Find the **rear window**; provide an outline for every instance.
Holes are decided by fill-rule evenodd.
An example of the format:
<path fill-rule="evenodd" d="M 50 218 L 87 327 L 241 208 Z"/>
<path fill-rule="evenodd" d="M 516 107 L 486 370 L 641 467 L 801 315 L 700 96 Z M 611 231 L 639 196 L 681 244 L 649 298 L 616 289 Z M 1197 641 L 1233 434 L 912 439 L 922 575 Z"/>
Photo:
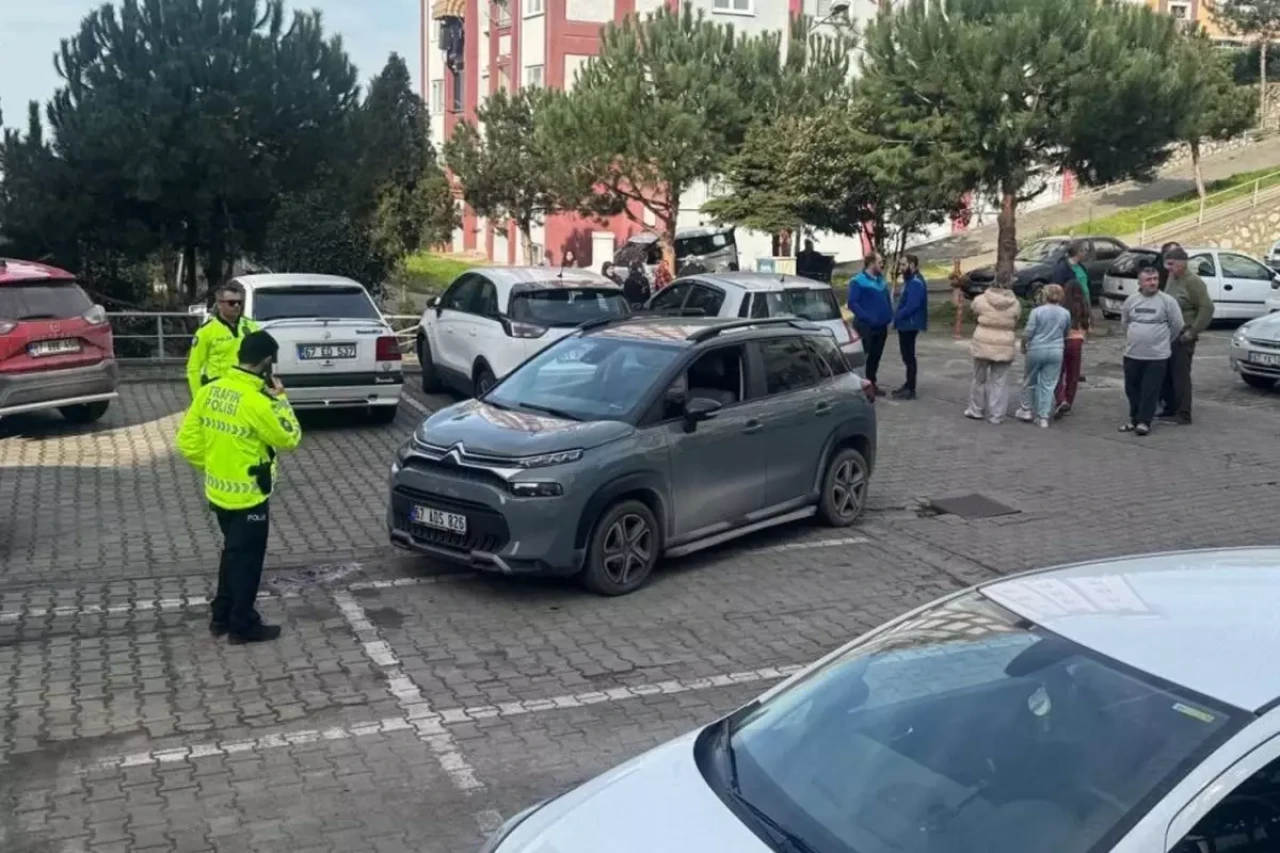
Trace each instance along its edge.
<path fill-rule="evenodd" d="M 726 248 L 730 241 L 728 233 L 721 232 L 714 234 L 680 238 L 675 241 L 675 249 L 677 257 L 681 258 L 692 255 L 697 256 L 708 255 Z"/>
<path fill-rule="evenodd" d="M 1146 266 L 1155 266 L 1158 259 L 1158 252 L 1130 251 L 1125 252 L 1111 265 L 1106 274 L 1113 277 L 1124 278 L 1136 278 L 1140 269 Z"/>
<path fill-rule="evenodd" d="M 509 313 L 512 320 L 550 327 L 574 327 L 586 322 L 603 318 L 622 318 L 630 313 L 624 294 L 619 290 L 587 287 L 579 288 L 556 287 L 551 289 L 519 292 L 512 294 Z"/>
<path fill-rule="evenodd" d="M 40 282 L 10 284 L 0 286 L 0 318 L 20 321 L 74 318 L 83 315 L 93 307 L 93 303 L 81 288 L 73 282 Z"/>
<path fill-rule="evenodd" d="M 253 296 L 253 318 L 259 321 L 292 318 L 381 320 L 381 315 L 363 288 L 356 286 L 345 287 L 319 286 L 294 286 L 288 287 L 254 289 Z"/>
<path fill-rule="evenodd" d="M 814 322 L 836 320 L 841 319 L 841 313 L 833 292 L 830 288 L 791 288 L 781 292 L 775 291 L 754 293 L 750 316 L 754 318 L 772 317 L 790 315 Z"/>

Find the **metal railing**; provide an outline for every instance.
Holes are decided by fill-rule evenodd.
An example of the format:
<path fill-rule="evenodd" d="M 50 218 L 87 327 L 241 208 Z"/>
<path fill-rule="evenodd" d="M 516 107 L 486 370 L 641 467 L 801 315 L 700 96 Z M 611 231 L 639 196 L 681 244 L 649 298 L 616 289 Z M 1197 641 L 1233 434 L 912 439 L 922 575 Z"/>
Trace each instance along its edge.
<path fill-rule="evenodd" d="M 123 361 L 163 361 L 186 360 L 195 332 L 207 315 L 185 312 L 108 312 L 107 317 L 113 331 L 116 358 Z M 384 318 L 399 339 L 401 352 L 414 354 L 414 343 L 420 315 L 383 314 Z"/>
<path fill-rule="evenodd" d="M 1262 176 L 1250 182 L 1226 189 L 1166 210 L 1142 220 L 1138 240 L 1139 245 L 1145 245 L 1149 242 L 1158 242 L 1181 231 L 1223 219 L 1241 211 L 1256 207 L 1262 202 L 1280 197 L 1280 170 Z"/>

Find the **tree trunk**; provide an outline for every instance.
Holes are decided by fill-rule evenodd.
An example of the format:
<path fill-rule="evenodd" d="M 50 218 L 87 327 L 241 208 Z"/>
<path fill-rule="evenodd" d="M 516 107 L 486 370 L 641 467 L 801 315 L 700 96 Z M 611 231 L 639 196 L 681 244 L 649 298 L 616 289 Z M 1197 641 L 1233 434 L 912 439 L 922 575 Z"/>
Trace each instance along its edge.
<path fill-rule="evenodd" d="M 674 244 L 677 212 L 672 209 L 668 215 L 658 215 L 658 223 L 660 231 L 659 236 L 663 262 L 666 266 L 668 272 L 674 277 L 679 274 L 676 268 L 676 256 Z"/>
<path fill-rule="evenodd" d="M 1003 287 L 1011 287 L 1014 277 L 1014 261 L 1017 251 L 1016 218 L 1017 198 L 1016 190 L 1007 186 L 1001 186 L 1001 205 L 997 220 L 998 227 L 996 271 L 996 285 Z"/>
<path fill-rule="evenodd" d="M 1196 188 L 1199 198 L 1203 201 L 1206 196 L 1206 189 L 1203 177 L 1201 159 L 1200 143 L 1199 140 L 1194 140 L 1189 144 L 1194 177 Z"/>
<path fill-rule="evenodd" d="M 1269 41 L 1264 38 L 1259 41 L 1260 54 L 1259 107 L 1259 127 L 1266 129 L 1267 97 L 1267 56 L 1269 48 Z"/>
<path fill-rule="evenodd" d="M 518 221 L 517 226 L 520 236 L 523 255 L 526 264 L 532 264 L 533 243 L 531 233 L 531 221 Z"/>

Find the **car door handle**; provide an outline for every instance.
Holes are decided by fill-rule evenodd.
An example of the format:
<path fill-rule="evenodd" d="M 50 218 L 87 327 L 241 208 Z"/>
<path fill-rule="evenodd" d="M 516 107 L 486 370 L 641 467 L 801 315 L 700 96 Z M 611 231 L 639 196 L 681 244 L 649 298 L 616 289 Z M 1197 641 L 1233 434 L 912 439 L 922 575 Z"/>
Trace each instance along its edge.
<path fill-rule="evenodd" d="M 759 431 L 763 427 L 763 423 L 755 419 L 747 421 L 742 430 L 743 434 L 753 434 Z"/>
<path fill-rule="evenodd" d="M 815 405 L 815 414 L 820 416 L 829 414 L 834 408 L 834 403 L 827 401 L 820 402 Z"/>
<path fill-rule="evenodd" d="M 1229 284 L 1225 284 L 1223 289 L 1229 291 L 1233 289 L 1233 285 Z"/>

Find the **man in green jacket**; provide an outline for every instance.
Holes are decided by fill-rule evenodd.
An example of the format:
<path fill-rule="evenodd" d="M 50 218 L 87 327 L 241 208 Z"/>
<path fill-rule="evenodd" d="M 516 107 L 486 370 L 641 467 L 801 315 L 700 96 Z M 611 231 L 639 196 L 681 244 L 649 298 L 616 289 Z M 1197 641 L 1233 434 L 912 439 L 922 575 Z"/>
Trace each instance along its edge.
<path fill-rule="evenodd" d="M 1177 301 L 1182 312 L 1184 327 L 1182 333 L 1173 341 L 1162 396 L 1166 407 L 1157 417 L 1183 425 L 1192 423 L 1192 362 L 1198 337 L 1209 325 L 1214 315 L 1214 306 L 1206 285 L 1198 275 L 1188 269 L 1188 255 L 1182 247 L 1175 245 L 1163 254 L 1168 275 L 1165 291 Z"/>
<path fill-rule="evenodd" d="M 191 347 L 186 370 L 189 387 L 193 400 L 201 386 L 223 376 L 236 365 L 240 345 L 245 336 L 259 328 L 255 322 L 243 316 L 245 301 L 245 290 L 239 283 L 231 282 L 216 288 L 214 312 L 197 330 Z"/>

